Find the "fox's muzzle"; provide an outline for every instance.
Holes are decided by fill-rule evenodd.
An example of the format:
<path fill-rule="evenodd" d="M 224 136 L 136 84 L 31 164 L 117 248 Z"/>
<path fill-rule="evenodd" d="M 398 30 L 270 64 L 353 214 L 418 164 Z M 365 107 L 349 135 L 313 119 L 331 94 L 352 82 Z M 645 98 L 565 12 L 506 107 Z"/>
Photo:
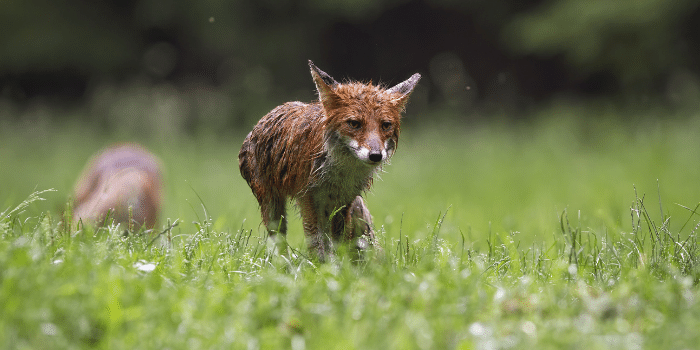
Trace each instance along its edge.
<path fill-rule="evenodd" d="M 386 152 L 379 136 L 374 133 L 368 140 L 367 145 L 369 149 L 368 159 L 370 162 L 377 163 L 382 161 L 386 156 Z"/>

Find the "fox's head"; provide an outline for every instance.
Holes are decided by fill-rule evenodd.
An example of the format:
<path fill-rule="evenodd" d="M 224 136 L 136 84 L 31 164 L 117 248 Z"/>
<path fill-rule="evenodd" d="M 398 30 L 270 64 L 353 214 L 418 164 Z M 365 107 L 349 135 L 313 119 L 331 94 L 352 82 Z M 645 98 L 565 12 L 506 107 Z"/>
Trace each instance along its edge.
<path fill-rule="evenodd" d="M 401 113 L 404 109 L 410 95 L 420 78 L 420 74 L 416 73 L 406 80 L 388 89 L 378 86 L 354 82 L 340 84 L 326 73 L 317 68 L 313 63 L 309 61 L 312 76 L 318 91 L 320 101 L 324 110 L 326 139 L 334 142 L 338 142 L 345 147 L 357 158 L 366 164 L 373 166 L 378 165 L 392 156 L 397 144 L 400 130 Z"/>

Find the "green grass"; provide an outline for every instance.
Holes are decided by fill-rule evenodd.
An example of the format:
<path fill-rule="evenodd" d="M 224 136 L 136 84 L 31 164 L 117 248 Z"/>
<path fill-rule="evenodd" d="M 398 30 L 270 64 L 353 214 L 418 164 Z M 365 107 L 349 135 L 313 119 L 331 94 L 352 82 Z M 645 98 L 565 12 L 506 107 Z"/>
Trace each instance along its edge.
<path fill-rule="evenodd" d="M 2 127 L 0 137 L 0 348 L 62 348 L 367 349 L 467 349 L 570 348 L 593 349 L 695 348 L 700 340 L 699 268 L 696 206 L 700 200 L 700 123 L 694 119 L 657 119 L 653 114 L 619 123 L 598 115 L 584 123 L 580 111 L 548 110 L 536 122 L 507 125 L 495 121 L 480 125 L 408 126 L 403 132 L 395 158 L 366 197 L 384 246 L 384 256 L 353 264 L 341 250 L 336 262 L 321 264 L 306 260 L 303 235 L 298 217 L 290 221 L 289 242 L 301 254 L 281 256 L 268 253 L 255 200 L 237 170 L 237 151 L 244 135 L 179 137 L 164 141 L 140 140 L 162 157 L 166 167 L 166 200 L 163 226 L 178 219 L 178 225 L 164 232 L 157 241 L 140 231 L 124 237 L 120 227 L 76 231 L 62 224 L 64 208 L 77 175 L 91 153 L 120 138 L 76 126 Z M 29 196 L 36 190 L 57 189 Z"/>

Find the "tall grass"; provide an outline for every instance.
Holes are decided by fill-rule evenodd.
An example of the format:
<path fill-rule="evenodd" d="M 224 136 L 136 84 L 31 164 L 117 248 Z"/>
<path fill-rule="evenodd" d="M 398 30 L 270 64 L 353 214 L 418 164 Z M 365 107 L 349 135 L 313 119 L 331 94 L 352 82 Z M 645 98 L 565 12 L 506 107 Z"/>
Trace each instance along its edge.
<path fill-rule="evenodd" d="M 335 261 L 320 265 L 301 254 L 275 254 L 249 230 L 219 231 L 212 229 L 211 218 L 204 214 L 192 233 L 172 235 L 173 223 L 159 233 L 129 232 L 116 225 L 100 228 L 81 226 L 66 230 L 61 217 L 46 215 L 28 218 L 22 209 L 43 198 L 38 191 L 14 209 L 4 211 L 0 219 L 0 278 L 3 287 L 0 296 L 3 305 L 0 342 L 5 348 L 72 347 L 138 348 L 250 348 L 290 347 L 297 348 L 509 348 L 535 345 L 539 347 L 631 348 L 691 344 L 698 339 L 687 320 L 697 314 L 697 243 L 694 232 L 677 249 L 679 233 L 671 231 L 668 219 L 660 224 L 648 218 L 642 198 L 631 208 L 636 220 L 630 233 L 599 235 L 572 224 L 566 212 L 560 217 L 561 235 L 550 246 L 536 243 L 524 248 L 511 234 L 494 233 L 489 237 L 487 249 L 465 247 L 465 242 L 451 242 L 440 237 L 445 214 L 437 218 L 427 239 L 385 239 L 384 253 L 357 262 L 341 248 Z M 674 338 L 664 332 L 678 328 L 688 331 Z"/>
<path fill-rule="evenodd" d="M 627 124 L 606 121 L 599 125 L 579 124 L 573 117 L 557 114 L 546 120 L 515 126 L 485 125 L 446 129 L 405 129 L 396 155 L 367 198 L 383 248 L 358 261 L 341 246 L 335 260 L 324 265 L 308 259 L 298 218 L 290 219 L 289 250 L 281 255 L 267 246 L 254 198 L 237 172 L 235 156 L 242 135 L 229 138 L 183 138 L 172 144 L 149 144 L 163 159 L 167 169 L 166 203 L 160 228 L 152 232 L 109 224 L 97 228 L 74 223 L 66 209 L 72 183 L 91 152 L 116 139 L 85 136 L 79 146 L 72 141 L 86 134 L 84 129 L 63 128 L 63 134 L 2 131 L 0 212 L 0 348 L 145 348 L 442 349 L 574 348 L 601 349 L 694 348 L 700 319 L 698 280 L 698 187 L 700 135 L 694 121 Z M 57 165 L 64 167 L 55 173 L 45 170 Z"/>

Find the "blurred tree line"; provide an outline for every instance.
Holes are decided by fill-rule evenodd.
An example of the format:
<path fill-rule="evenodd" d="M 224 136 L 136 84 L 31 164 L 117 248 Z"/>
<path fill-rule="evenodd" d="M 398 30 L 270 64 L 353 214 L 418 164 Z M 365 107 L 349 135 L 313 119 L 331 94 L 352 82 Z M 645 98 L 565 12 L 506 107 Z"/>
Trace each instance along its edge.
<path fill-rule="evenodd" d="M 700 7 L 693 0 L 533 0 L 511 1 L 468 0 L 5 0 L 0 3 L 0 120 L 20 118 L 32 105 L 86 105 L 87 115 L 105 125 L 139 127 L 148 118 L 150 128 L 219 128 L 248 125 L 277 104 L 292 99 L 308 101 L 314 92 L 306 63 L 309 59 L 338 79 L 349 78 L 393 84 L 419 71 L 424 75 L 410 108 L 444 106 L 464 112 L 457 114 L 469 118 L 472 110 L 513 114 L 562 95 L 578 98 L 600 97 L 626 101 L 698 106 L 700 96 L 699 69 L 700 55 Z"/>

